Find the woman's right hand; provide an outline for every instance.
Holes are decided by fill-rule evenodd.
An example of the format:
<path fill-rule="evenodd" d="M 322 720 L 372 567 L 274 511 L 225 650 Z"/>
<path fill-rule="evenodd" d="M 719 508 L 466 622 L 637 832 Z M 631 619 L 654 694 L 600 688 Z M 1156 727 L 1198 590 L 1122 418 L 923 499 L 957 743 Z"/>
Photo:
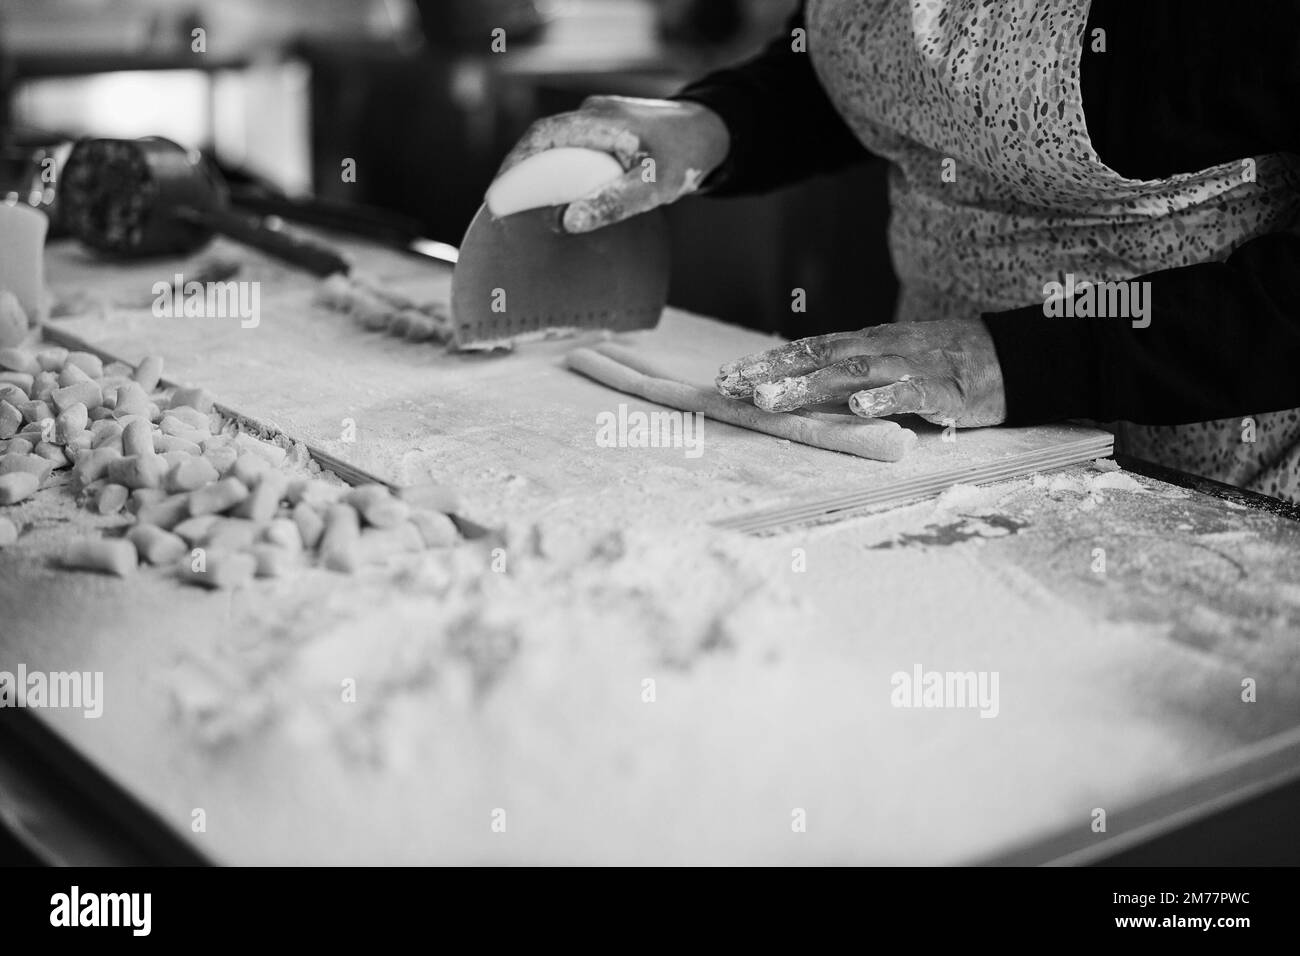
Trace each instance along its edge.
<path fill-rule="evenodd" d="M 731 141 L 725 124 L 711 109 L 691 102 L 595 95 L 584 101 L 579 110 L 543 118 L 533 124 L 505 159 L 497 176 L 529 156 L 557 147 L 580 147 L 604 151 L 615 157 L 625 170 L 624 175 L 587 197 L 569 204 L 561 220 L 566 231 L 572 233 L 590 232 L 676 200 L 698 190 L 703 180 L 726 159 Z"/>

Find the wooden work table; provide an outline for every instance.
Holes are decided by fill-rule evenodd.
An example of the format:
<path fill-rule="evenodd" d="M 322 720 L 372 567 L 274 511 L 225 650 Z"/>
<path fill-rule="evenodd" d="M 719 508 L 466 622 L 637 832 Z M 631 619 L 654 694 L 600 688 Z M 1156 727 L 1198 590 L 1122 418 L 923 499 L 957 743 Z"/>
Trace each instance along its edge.
<path fill-rule="evenodd" d="M 22 737 L 153 835 L 156 853 L 234 863 L 648 862 L 652 863 L 1086 861 L 1114 852 L 1193 814 L 1292 778 L 1300 761 L 1300 528 L 1285 511 L 1143 476 L 1109 488 L 1089 466 L 955 493 L 881 514 L 754 538 L 720 532 L 707 522 L 801 495 L 862 484 L 866 462 L 717 425 L 698 460 L 675 449 L 598 448 L 594 415 L 627 400 L 562 368 L 567 342 L 538 343 L 505 357 L 461 357 L 372 333 L 312 304 L 314 281 L 244 253 L 239 279 L 261 283 L 261 322 L 155 318 L 150 287 L 195 263 L 102 264 L 61 243 L 48 251 L 49 282 L 68 313 L 52 326 L 129 361 L 160 353 L 170 378 L 205 385 L 226 405 L 390 483 L 441 480 L 461 489 L 464 515 L 495 533 L 414 568 L 374 568 L 350 579 L 315 569 L 232 592 L 203 593 L 151 570 L 125 581 L 60 570 L 53 556 L 92 520 L 56 488 L 26 506 L 29 534 L 0 555 L 0 669 L 103 671 L 103 717 L 58 710 L 0 712 L 9 742 Z M 893 707 L 891 677 L 915 669 L 997 674 L 997 712 Z M 53 805 L 42 819 L 38 783 L 17 784 L 15 751 L 0 747 L 6 818 L 57 859 L 86 859 Z M 659 329 L 637 340 L 710 362 L 765 346 L 758 335 L 670 310 Z M 357 267 L 417 299 L 446 297 L 449 274 L 419 261 L 358 245 Z M 355 681 L 356 702 L 341 700 L 342 682 Z M 1106 810 L 1107 831 L 1093 832 L 1096 809 Z"/>

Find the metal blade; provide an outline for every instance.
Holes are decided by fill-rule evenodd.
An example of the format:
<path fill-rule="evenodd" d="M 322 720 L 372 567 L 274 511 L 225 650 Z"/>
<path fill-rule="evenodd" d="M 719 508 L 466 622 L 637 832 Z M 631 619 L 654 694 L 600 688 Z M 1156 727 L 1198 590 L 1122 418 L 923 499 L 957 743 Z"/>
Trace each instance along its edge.
<path fill-rule="evenodd" d="M 451 306 L 455 345 L 462 350 L 507 347 L 519 338 L 590 329 L 631 330 L 655 327 L 667 300 L 670 260 L 667 218 L 661 209 L 586 234 L 568 235 L 559 228 L 557 207 L 532 210 L 497 219 L 483 206 L 475 216 L 460 247 L 460 257 L 453 274 Z"/>

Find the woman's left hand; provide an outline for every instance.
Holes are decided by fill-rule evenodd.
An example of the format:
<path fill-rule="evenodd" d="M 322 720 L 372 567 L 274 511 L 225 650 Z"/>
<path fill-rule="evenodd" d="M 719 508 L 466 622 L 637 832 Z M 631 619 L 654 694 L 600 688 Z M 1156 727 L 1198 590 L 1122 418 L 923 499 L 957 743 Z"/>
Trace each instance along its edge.
<path fill-rule="evenodd" d="M 1006 420 L 1006 403 L 1002 375 L 992 337 L 981 319 L 890 324 L 807 338 L 723 365 L 716 383 L 721 394 L 736 398 L 752 397 L 756 406 L 778 413 L 820 403 L 848 401 L 850 409 L 860 416 L 873 418 L 912 413 L 938 424 L 971 427 L 997 425 Z"/>

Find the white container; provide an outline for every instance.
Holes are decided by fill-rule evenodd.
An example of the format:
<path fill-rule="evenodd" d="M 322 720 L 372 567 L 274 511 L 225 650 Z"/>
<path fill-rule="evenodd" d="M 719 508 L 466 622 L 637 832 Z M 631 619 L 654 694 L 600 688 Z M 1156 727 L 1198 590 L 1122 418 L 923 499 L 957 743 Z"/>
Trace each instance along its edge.
<path fill-rule="evenodd" d="M 13 293 L 26 311 L 30 325 L 42 322 L 46 316 L 43 259 L 44 244 L 49 222 L 45 214 L 27 205 L 13 201 L 0 201 L 0 287 Z"/>

